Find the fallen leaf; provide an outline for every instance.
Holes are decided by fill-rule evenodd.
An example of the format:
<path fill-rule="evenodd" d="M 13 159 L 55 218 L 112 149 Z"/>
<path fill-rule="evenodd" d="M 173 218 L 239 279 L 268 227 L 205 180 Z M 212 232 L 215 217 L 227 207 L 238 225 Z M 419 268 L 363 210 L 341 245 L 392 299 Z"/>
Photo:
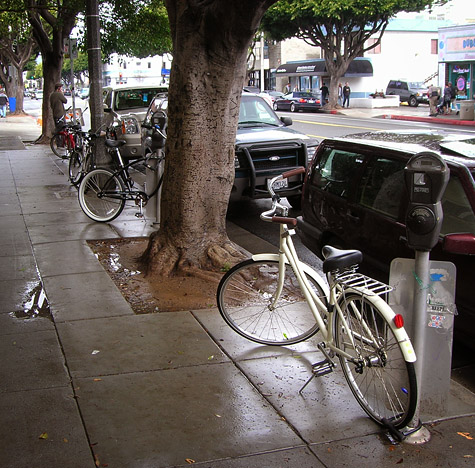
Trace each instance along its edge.
<path fill-rule="evenodd" d="M 215 414 L 216 417 L 221 418 L 222 416 L 218 414 Z"/>
<path fill-rule="evenodd" d="M 67 438 L 63 438 L 63 442 L 66 443 L 70 442 L 69 441 Z"/>
<path fill-rule="evenodd" d="M 185 460 L 188 464 L 192 464 L 195 463 L 195 460 L 188 458 L 185 459 Z"/>
<path fill-rule="evenodd" d="M 470 433 L 466 432 L 457 432 L 457 434 L 463 437 L 464 437 L 469 440 L 473 440 L 473 437 L 470 436 Z"/>
<path fill-rule="evenodd" d="M 102 381 L 102 379 L 100 378 L 94 378 L 93 381 L 98 382 L 98 381 Z"/>
<path fill-rule="evenodd" d="M 464 455 L 464 458 L 473 458 L 473 455 Z"/>
<path fill-rule="evenodd" d="M 94 355 L 100 353 L 100 351 L 98 350 L 93 350 L 91 354 Z"/>
<path fill-rule="evenodd" d="M 44 433 L 40 434 L 39 439 L 47 440 L 48 438 L 48 434 L 46 432 L 42 432 Z"/>

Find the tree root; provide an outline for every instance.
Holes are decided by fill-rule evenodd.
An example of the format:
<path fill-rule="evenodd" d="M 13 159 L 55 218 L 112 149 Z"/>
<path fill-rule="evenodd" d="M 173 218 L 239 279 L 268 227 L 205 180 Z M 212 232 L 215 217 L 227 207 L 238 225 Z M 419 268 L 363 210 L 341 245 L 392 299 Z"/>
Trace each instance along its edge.
<path fill-rule="evenodd" d="M 221 239 L 222 242 L 215 241 L 210 243 L 204 254 L 200 257 L 193 256 L 193 250 L 178 247 L 169 239 L 159 231 L 151 235 L 147 248 L 139 259 L 142 270 L 145 271 L 147 276 L 150 275 L 161 277 L 176 276 L 194 276 L 209 281 L 214 281 L 219 280 L 223 273 L 235 264 L 247 258 L 248 254 L 239 246 L 233 243 L 228 239 Z"/>

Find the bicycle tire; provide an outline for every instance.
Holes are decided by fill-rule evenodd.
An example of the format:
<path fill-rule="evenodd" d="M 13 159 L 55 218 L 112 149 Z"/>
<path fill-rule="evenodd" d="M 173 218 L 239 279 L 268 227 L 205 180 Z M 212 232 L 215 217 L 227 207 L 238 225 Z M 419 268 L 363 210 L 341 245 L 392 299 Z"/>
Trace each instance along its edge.
<path fill-rule="evenodd" d="M 84 175 L 83 170 L 82 172 L 83 156 L 80 151 L 73 151 L 69 159 L 69 164 L 68 168 L 69 178 L 71 184 L 77 187 L 80 183 Z"/>
<path fill-rule="evenodd" d="M 397 340 L 390 325 L 378 307 L 377 303 L 372 297 L 354 293 L 346 293 L 340 297 L 339 304 L 348 325 L 348 331 L 344 326 L 340 314 L 336 310 L 334 326 L 336 346 L 352 356 L 351 360 L 339 354 L 339 358 L 345 378 L 354 396 L 362 408 L 373 420 L 383 426 L 387 420 L 397 428 L 403 428 L 410 422 L 415 413 L 417 401 L 417 385 L 414 364 L 405 360 L 401 345 Z M 351 336 L 356 346 L 351 345 Z M 371 338 L 369 329 L 375 340 Z"/>
<path fill-rule="evenodd" d="M 50 147 L 54 154 L 59 157 L 63 159 L 67 158 L 68 156 L 68 149 L 66 145 L 64 144 L 64 140 L 63 135 L 58 134 L 54 134 L 50 141 Z"/>
<path fill-rule="evenodd" d="M 78 195 L 79 203 L 81 208 L 86 215 L 93 220 L 99 222 L 106 222 L 111 221 L 120 215 L 125 205 L 125 200 L 119 193 L 124 192 L 125 186 L 121 178 L 109 170 L 99 168 L 93 170 L 85 175 L 79 186 Z M 104 190 L 111 196 L 101 194 Z"/>
<path fill-rule="evenodd" d="M 236 265 L 225 274 L 218 285 L 217 294 L 217 303 L 221 316 L 232 329 L 242 336 L 256 343 L 279 346 L 295 344 L 307 339 L 317 333 L 319 329 L 314 316 L 302 293 L 300 286 L 290 265 L 286 265 L 284 287 L 276 306 L 270 307 L 277 285 L 279 262 L 271 260 L 256 260 L 250 259 Z M 306 275 L 316 294 L 326 303 L 325 293 L 320 287 L 310 276 Z"/>

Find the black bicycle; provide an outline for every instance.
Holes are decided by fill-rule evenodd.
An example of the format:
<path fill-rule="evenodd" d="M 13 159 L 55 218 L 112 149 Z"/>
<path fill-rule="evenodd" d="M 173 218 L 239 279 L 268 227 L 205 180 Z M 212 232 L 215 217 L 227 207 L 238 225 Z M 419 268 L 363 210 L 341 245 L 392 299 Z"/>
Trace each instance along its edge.
<path fill-rule="evenodd" d="M 153 152 L 145 156 L 125 164 L 120 152 L 120 148 L 126 142 L 122 140 L 114 140 L 106 139 L 105 144 L 117 169 L 116 171 L 105 168 L 96 168 L 87 173 L 83 178 L 79 186 L 78 197 L 81 208 L 86 215 L 94 221 L 103 222 L 111 221 L 119 216 L 123 210 L 127 201 L 133 201 L 140 211 L 135 216 L 143 218 L 143 208 L 152 197 L 159 191 L 163 177 L 164 155 L 164 149 L 166 138 L 166 113 L 159 111 L 153 120 Z M 160 174 L 156 183 L 150 190 L 146 186 L 136 187 L 138 183 L 132 178 L 130 169 L 143 173 L 147 169 Z"/>

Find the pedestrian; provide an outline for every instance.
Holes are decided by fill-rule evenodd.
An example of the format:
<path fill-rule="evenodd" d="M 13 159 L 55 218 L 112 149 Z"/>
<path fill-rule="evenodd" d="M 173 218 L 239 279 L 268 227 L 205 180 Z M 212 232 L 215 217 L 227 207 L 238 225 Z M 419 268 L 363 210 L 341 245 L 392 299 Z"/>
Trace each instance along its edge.
<path fill-rule="evenodd" d="M 323 105 L 327 103 L 328 101 L 329 90 L 324 81 L 323 84 L 320 90 L 322 94 L 322 101 Z"/>
<path fill-rule="evenodd" d="M 291 84 L 289 81 L 285 86 L 283 92 L 284 90 L 284 94 L 288 94 L 291 90 Z"/>
<path fill-rule="evenodd" d="M 338 103 L 341 107 L 343 98 L 343 94 L 342 87 L 343 89 L 342 83 L 339 83 L 338 88 Z"/>
<path fill-rule="evenodd" d="M 8 98 L 4 92 L 3 93 L 3 89 L 0 89 L 0 117 L 2 118 L 6 118 L 7 106 L 8 102 Z"/>
<path fill-rule="evenodd" d="M 346 82 L 345 85 L 342 90 L 343 94 L 343 107 L 345 107 L 345 102 L 347 106 L 348 109 L 349 107 L 349 103 L 350 99 L 351 89 L 348 82 Z"/>
<path fill-rule="evenodd" d="M 455 88 L 452 84 L 451 82 L 448 82 L 451 93 L 450 110 L 457 110 L 455 103 L 457 92 Z"/>
<path fill-rule="evenodd" d="M 64 120 L 65 116 L 65 110 L 64 105 L 68 102 L 62 91 L 62 84 L 58 82 L 55 86 L 55 91 L 51 94 L 50 99 L 50 104 L 52 109 L 55 125 L 57 125 Z"/>
<path fill-rule="evenodd" d="M 437 105 L 440 97 L 438 87 L 437 87 L 432 84 L 431 84 L 428 89 L 428 96 L 430 108 L 430 116 L 437 116 Z"/>
<path fill-rule="evenodd" d="M 451 110 L 450 108 L 452 96 L 452 92 L 451 88 L 447 82 L 444 89 L 443 98 L 443 102 L 444 100 L 443 106 L 444 110 L 444 114 L 450 114 Z"/>

